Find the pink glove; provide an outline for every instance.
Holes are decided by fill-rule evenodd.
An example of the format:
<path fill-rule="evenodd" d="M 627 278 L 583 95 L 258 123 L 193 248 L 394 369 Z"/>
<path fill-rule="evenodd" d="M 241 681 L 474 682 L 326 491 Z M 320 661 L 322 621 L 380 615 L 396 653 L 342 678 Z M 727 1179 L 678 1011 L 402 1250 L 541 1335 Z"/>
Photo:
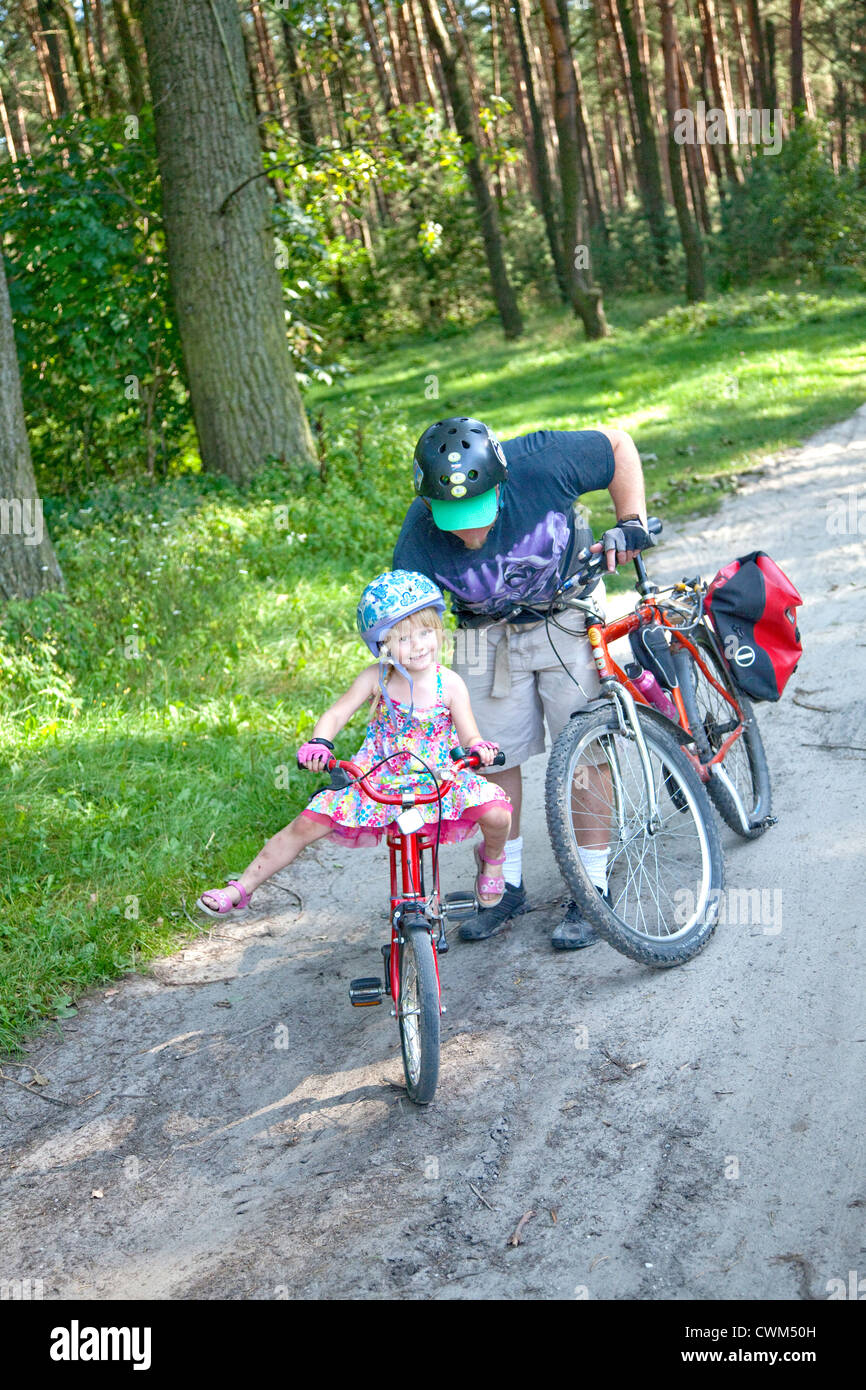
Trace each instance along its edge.
<path fill-rule="evenodd" d="M 298 749 L 297 758 L 299 764 L 317 771 L 325 770 L 328 762 L 333 756 L 332 750 L 328 746 L 313 740 L 307 742 Z"/>
<path fill-rule="evenodd" d="M 469 745 L 469 753 L 478 754 L 481 759 L 482 765 L 486 765 L 484 754 L 489 751 L 490 755 L 490 762 L 499 750 L 499 745 L 493 742 L 483 740 L 479 740 Z"/>

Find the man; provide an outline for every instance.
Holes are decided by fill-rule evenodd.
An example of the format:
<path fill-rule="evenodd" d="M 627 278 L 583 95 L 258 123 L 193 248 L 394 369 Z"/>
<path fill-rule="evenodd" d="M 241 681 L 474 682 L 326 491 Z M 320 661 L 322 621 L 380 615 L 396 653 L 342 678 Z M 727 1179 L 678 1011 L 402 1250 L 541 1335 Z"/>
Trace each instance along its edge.
<path fill-rule="evenodd" d="M 575 509 L 582 493 L 607 488 L 618 522 L 592 549 L 604 549 L 609 573 L 653 543 L 648 533 L 643 476 L 638 452 L 630 436 L 622 430 L 539 431 L 501 444 L 483 422 L 457 416 L 431 425 L 418 440 L 414 461 L 415 501 L 410 506 L 394 551 L 393 568 L 422 572 L 450 594 L 458 625 L 454 667 L 466 682 L 478 725 L 496 736 L 507 756 L 504 770 L 489 774 L 509 795 L 513 806 L 512 837 L 506 844 L 505 895 L 496 907 L 480 909 L 459 930 L 463 940 L 482 940 L 496 933 L 509 918 L 527 910 L 523 881 L 520 824 L 523 760 L 545 749 L 544 720 L 554 741 L 572 713 L 598 695 L 599 685 L 582 615 L 571 610 L 557 617 L 553 646 L 533 604 L 547 604 L 564 580 L 580 568 L 576 556 L 592 537 Z M 551 939 L 556 949 L 579 949 L 597 938 L 572 901 Z M 580 855 L 590 879 L 605 893 L 607 850 L 580 846 Z"/>

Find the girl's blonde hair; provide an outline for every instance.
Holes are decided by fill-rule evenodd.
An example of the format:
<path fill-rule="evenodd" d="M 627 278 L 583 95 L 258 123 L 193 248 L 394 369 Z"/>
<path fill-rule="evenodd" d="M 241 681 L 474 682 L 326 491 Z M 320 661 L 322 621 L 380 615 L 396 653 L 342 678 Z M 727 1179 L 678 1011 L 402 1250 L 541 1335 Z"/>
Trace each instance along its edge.
<path fill-rule="evenodd" d="M 387 667 L 383 682 L 387 684 L 393 674 L 395 669 L 389 653 L 388 640 L 393 633 L 399 630 L 401 637 L 422 628 L 429 628 L 437 633 L 440 653 L 445 639 L 445 631 L 441 613 L 434 607 L 429 607 L 410 614 L 396 623 L 393 628 L 386 630 L 381 639 L 379 661 Z M 378 692 L 372 697 L 371 710 L 377 704 L 379 697 Z"/>

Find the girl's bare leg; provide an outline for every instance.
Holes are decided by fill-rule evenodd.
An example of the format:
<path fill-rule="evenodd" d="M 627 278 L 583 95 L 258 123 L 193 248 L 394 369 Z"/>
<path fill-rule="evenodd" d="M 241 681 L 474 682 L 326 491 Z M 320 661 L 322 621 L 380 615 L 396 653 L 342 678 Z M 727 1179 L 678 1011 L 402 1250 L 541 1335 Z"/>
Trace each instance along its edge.
<path fill-rule="evenodd" d="M 508 808 L 500 803 L 493 803 L 478 820 L 484 841 L 481 851 L 481 857 L 485 864 L 502 856 L 511 825 L 511 814 Z M 479 900 L 483 906 L 493 905 L 500 900 L 497 896 L 480 895 Z"/>
<path fill-rule="evenodd" d="M 301 814 L 290 824 L 271 838 L 237 880 L 250 896 L 264 882 L 274 874 L 294 861 L 304 848 L 329 834 L 331 826 Z M 217 909 L 218 904 L 212 893 L 204 893 L 201 898 L 207 905 Z M 230 887 L 226 890 L 235 904 L 241 900 L 236 888 Z"/>

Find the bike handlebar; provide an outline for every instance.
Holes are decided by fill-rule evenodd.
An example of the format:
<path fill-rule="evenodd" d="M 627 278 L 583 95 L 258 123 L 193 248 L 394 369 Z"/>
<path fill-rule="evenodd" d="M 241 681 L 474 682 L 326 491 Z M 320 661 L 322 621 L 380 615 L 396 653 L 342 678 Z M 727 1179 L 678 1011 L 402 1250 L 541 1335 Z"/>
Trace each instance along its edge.
<path fill-rule="evenodd" d="M 327 769 L 332 775 L 332 790 L 342 790 L 350 785 L 350 780 L 356 782 L 372 800 L 389 805 L 403 805 L 402 794 L 382 794 L 368 780 L 368 775 L 350 760 L 342 760 L 331 757 L 327 764 Z M 470 753 L 458 746 L 450 751 L 455 772 L 467 768 L 475 769 L 481 766 L 480 756 L 475 753 Z M 437 791 L 414 795 L 414 804 L 421 805 L 439 801 L 450 789 L 452 782 L 446 779 L 438 784 Z M 495 756 L 491 765 L 502 765 L 505 761 L 505 754 L 500 750 Z M 344 780 L 338 780 L 338 773 L 348 774 Z M 400 750 L 410 757 L 409 750 Z"/>
<path fill-rule="evenodd" d="M 578 553 L 577 560 L 584 564 L 584 568 L 565 582 L 561 591 L 566 591 L 573 587 L 585 592 L 596 585 L 605 574 L 613 572 L 607 570 L 606 563 L 607 552 L 603 550 L 594 555 L 588 546 Z M 658 517 L 648 517 L 647 530 L 650 535 L 658 535 L 663 531 L 663 525 Z M 641 553 L 633 561 L 640 582 L 646 582 L 646 574 Z"/>

